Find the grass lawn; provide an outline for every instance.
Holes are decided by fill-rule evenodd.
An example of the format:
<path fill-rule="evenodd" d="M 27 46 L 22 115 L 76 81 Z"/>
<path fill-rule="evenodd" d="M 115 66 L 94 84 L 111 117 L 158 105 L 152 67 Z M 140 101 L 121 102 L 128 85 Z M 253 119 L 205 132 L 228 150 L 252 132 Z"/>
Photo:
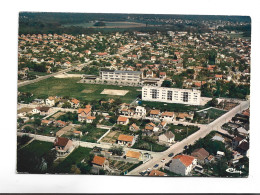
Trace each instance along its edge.
<path fill-rule="evenodd" d="M 197 106 L 181 104 L 168 103 L 160 102 L 154 102 L 142 101 L 141 104 L 143 106 L 147 106 L 151 108 L 151 109 L 155 108 L 156 109 L 161 109 L 159 110 L 163 111 L 168 110 L 166 111 L 182 112 L 195 111 L 200 110 L 206 108 L 205 106 Z"/>
<path fill-rule="evenodd" d="M 210 123 L 212 122 L 227 112 L 227 111 L 217 109 L 213 108 L 211 108 L 209 109 L 205 111 L 203 111 L 207 113 L 207 117 L 203 118 L 204 117 L 198 117 L 197 122 L 201 124 L 208 124 L 210 121 Z M 208 116 L 211 119 L 209 120 L 208 121 Z"/>
<path fill-rule="evenodd" d="M 170 129 L 168 130 L 172 131 L 172 132 L 175 136 L 175 141 L 180 141 L 184 139 L 190 135 L 194 133 L 199 130 L 199 127 L 195 126 L 190 126 L 174 125 L 170 125 Z M 182 130 L 181 132 L 175 131 L 177 130 Z"/>
<path fill-rule="evenodd" d="M 108 99 L 113 97 L 114 99 L 119 98 L 124 102 L 129 103 L 134 100 L 137 96 L 142 93 L 136 89 L 141 89 L 136 87 L 124 87 L 109 85 L 90 84 L 82 83 L 76 83 L 82 78 L 56 78 L 52 77 L 29 85 L 18 88 L 20 92 L 28 92 L 33 93 L 36 97 L 59 96 L 67 96 L 76 98 L 80 100 L 87 100 L 89 101 L 94 100 L 98 100 L 102 98 Z M 119 96 L 100 94 L 104 89 L 130 90 L 125 96 Z"/>
<path fill-rule="evenodd" d="M 83 147 L 78 147 L 64 160 L 55 167 L 54 172 L 57 173 L 70 173 L 72 165 L 74 165 L 81 162 L 84 158 L 88 157 L 92 149 Z"/>
<path fill-rule="evenodd" d="M 103 129 L 95 128 L 97 129 L 92 129 L 92 130 L 88 132 L 88 134 L 81 137 L 81 141 L 91 142 L 96 143 L 99 138 L 108 131 L 107 129 Z"/>
<path fill-rule="evenodd" d="M 31 75 L 33 75 L 44 76 L 50 74 L 46 72 L 37 72 L 33 71 L 28 73 Z"/>
<path fill-rule="evenodd" d="M 27 152 L 29 151 L 34 155 L 40 157 L 47 153 L 47 152 L 53 148 L 53 143 L 49 142 L 46 142 L 35 140 L 30 143 L 30 144 L 20 150 L 23 152 Z"/>
<path fill-rule="evenodd" d="M 22 148 L 17 151 L 17 172 L 26 173 L 40 173 L 42 172 L 39 166 L 41 165 L 42 159 L 46 154 L 50 152 L 53 147 L 53 143 L 47 142 L 37 141 L 33 141 L 28 145 Z"/>
<path fill-rule="evenodd" d="M 151 148 L 153 152 L 161 152 L 166 150 L 167 148 L 168 150 L 168 147 L 161 145 L 160 145 L 156 143 L 151 142 L 144 140 L 139 139 L 132 147 L 133 148 L 138 149 L 151 151 Z"/>

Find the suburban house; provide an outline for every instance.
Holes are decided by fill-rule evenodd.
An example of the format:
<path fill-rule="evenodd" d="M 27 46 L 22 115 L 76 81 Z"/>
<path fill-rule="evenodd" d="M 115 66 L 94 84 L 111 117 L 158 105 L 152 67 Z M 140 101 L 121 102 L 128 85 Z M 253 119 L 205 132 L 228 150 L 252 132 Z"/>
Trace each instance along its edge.
<path fill-rule="evenodd" d="M 55 97 L 48 97 L 45 101 L 45 103 L 46 105 L 51 107 L 55 105 Z"/>
<path fill-rule="evenodd" d="M 249 144 L 247 140 L 242 140 L 240 144 L 237 146 L 236 151 L 237 151 L 241 154 L 245 156 L 249 156 Z"/>
<path fill-rule="evenodd" d="M 127 151 L 126 155 L 126 159 L 138 160 L 141 161 L 142 159 L 142 154 L 139 152 L 137 152 L 129 150 L 130 151 Z"/>
<path fill-rule="evenodd" d="M 162 172 L 158 170 L 152 170 L 149 174 L 148 176 L 167 176 L 166 173 Z"/>
<path fill-rule="evenodd" d="M 87 116 L 86 119 L 86 123 L 91 123 L 97 118 L 94 116 Z"/>
<path fill-rule="evenodd" d="M 40 113 L 39 111 L 40 115 L 45 116 L 45 115 L 49 115 L 50 113 L 50 107 L 37 107 L 36 109 L 40 111 Z"/>
<path fill-rule="evenodd" d="M 80 105 L 80 101 L 74 98 L 73 97 L 70 101 L 71 105 L 71 107 L 76 108 L 78 108 Z"/>
<path fill-rule="evenodd" d="M 59 120 L 58 120 L 54 122 L 55 126 L 60 127 L 64 127 L 68 124 L 66 122 Z"/>
<path fill-rule="evenodd" d="M 197 163 L 197 161 L 194 157 L 187 155 L 178 155 L 173 158 L 171 163 L 170 164 L 169 169 L 170 171 L 180 175 L 185 176 L 189 175 L 190 173 Z"/>
<path fill-rule="evenodd" d="M 158 136 L 159 142 L 161 143 L 165 143 L 169 144 L 174 143 L 175 135 L 170 131 L 169 131 L 165 132 L 165 133 Z"/>
<path fill-rule="evenodd" d="M 57 152 L 57 156 L 63 156 L 69 153 L 73 150 L 73 142 L 67 138 L 61 137 L 57 137 L 54 142 L 54 146 Z"/>
<path fill-rule="evenodd" d="M 209 154 L 204 148 L 198 148 L 200 149 L 196 149 L 191 153 L 191 157 L 192 156 L 197 159 L 199 163 L 204 164 L 206 159 L 208 158 Z"/>
<path fill-rule="evenodd" d="M 151 110 L 150 113 L 150 117 L 155 118 L 159 118 L 160 112 L 160 110 Z"/>
<path fill-rule="evenodd" d="M 145 125 L 145 129 L 143 130 L 146 135 L 150 135 L 154 133 L 156 126 L 154 123 L 151 122 Z M 159 128 L 156 129 L 159 130 Z"/>
<path fill-rule="evenodd" d="M 82 122 L 87 120 L 87 117 L 91 115 L 91 106 L 90 105 L 86 105 L 86 106 L 83 110 L 82 108 L 78 109 L 78 121 Z"/>
<path fill-rule="evenodd" d="M 117 140 L 117 143 L 120 145 L 122 145 L 130 147 L 134 145 L 135 141 L 135 137 L 133 136 L 126 135 L 122 134 L 120 134 Z"/>
<path fill-rule="evenodd" d="M 129 119 L 126 117 L 119 116 L 117 120 L 117 124 L 126 125 L 129 123 Z"/>
<path fill-rule="evenodd" d="M 172 122 L 174 119 L 174 112 L 163 112 L 161 115 L 161 119 L 167 121 L 168 122 Z"/>
<path fill-rule="evenodd" d="M 45 126 L 49 126 L 53 121 L 49 120 L 42 120 L 41 123 L 41 125 Z"/>
<path fill-rule="evenodd" d="M 167 124 L 166 121 L 162 121 L 158 126 L 160 130 L 164 129 L 165 128 Z"/>
<path fill-rule="evenodd" d="M 73 132 L 74 136 L 82 136 L 82 132 L 80 131 L 74 130 Z"/>
<path fill-rule="evenodd" d="M 145 117 L 146 115 L 146 109 L 145 108 L 141 106 L 137 106 L 135 109 L 135 116 L 138 117 Z"/>
<path fill-rule="evenodd" d="M 108 160 L 104 157 L 98 156 L 94 156 L 93 161 L 92 159 L 92 163 L 93 167 L 100 169 L 104 169 L 105 170 L 109 168 L 109 164 Z"/>
<path fill-rule="evenodd" d="M 129 130 L 134 132 L 139 131 L 140 128 L 134 123 L 131 125 L 130 124 Z"/>

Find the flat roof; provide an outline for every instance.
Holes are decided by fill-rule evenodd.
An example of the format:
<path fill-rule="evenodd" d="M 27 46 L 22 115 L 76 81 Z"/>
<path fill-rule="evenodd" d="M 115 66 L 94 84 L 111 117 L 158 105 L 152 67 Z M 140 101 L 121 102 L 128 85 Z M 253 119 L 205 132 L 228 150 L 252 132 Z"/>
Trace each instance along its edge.
<path fill-rule="evenodd" d="M 109 72 L 122 73 L 127 73 L 138 74 L 142 74 L 142 72 L 140 71 L 128 71 L 114 70 L 102 70 L 99 72 Z"/>

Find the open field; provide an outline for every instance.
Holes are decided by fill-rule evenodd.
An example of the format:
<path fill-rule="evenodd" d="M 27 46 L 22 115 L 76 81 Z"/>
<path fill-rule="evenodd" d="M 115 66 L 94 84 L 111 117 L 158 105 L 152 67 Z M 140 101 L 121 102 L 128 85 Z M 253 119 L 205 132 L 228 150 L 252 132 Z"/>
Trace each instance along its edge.
<path fill-rule="evenodd" d="M 88 134 L 81 137 L 81 141 L 91 142 L 96 143 L 99 138 L 108 131 L 106 130 L 108 129 L 103 129 L 95 128 L 95 129 L 88 132 Z"/>
<path fill-rule="evenodd" d="M 110 97 L 115 99 L 119 96 L 100 94 L 105 89 L 126 90 L 130 91 L 125 96 L 121 96 L 120 99 L 124 102 L 129 103 L 134 100 L 137 96 L 141 94 L 141 93 L 137 91 L 138 87 L 122 87 L 110 85 L 87 84 L 85 83 L 77 83 L 81 78 L 52 78 L 54 77 L 21 87 L 19 89 L 20 92 L 28 92 L 32 93 L 37 97 L 42 98 L 40 97 L 57 96 L 67 96 L 76 98 L 80 100 L 89 100 L 87 101 L 98 100 L 102 98 L 108 100 Z"/>
<path fill-rule="evenodd" d="M 175 136 L 175 141 L 180 141 L 184 139 L 188 136 L 194 133 L 200 129 L 196 126 L 190 126 L 176 125 L 172 125 L 171 123 L 169 131 L 173 131 L 172 132 Z"/>
<path fill-rule="evenodd" d="M 119 135 L 123 133 L 119 131 L 112 131 L 108 133 L 101 141 L 102 142 L 113 143 L 111 144 L 116 143 L 117 140 Z"/>

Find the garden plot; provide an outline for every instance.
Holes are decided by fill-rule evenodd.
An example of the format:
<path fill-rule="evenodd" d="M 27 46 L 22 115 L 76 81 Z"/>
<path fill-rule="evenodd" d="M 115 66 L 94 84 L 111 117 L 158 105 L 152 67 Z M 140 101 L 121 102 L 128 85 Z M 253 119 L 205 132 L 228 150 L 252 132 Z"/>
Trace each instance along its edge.
<path fill-rule="evenodd" d="M 110 95 L 124 96 L 125 95 L 130 91 L 126 90 L 118 90 L 108 89 L 104 89 L 101 93 L 101 94 Z"/>

